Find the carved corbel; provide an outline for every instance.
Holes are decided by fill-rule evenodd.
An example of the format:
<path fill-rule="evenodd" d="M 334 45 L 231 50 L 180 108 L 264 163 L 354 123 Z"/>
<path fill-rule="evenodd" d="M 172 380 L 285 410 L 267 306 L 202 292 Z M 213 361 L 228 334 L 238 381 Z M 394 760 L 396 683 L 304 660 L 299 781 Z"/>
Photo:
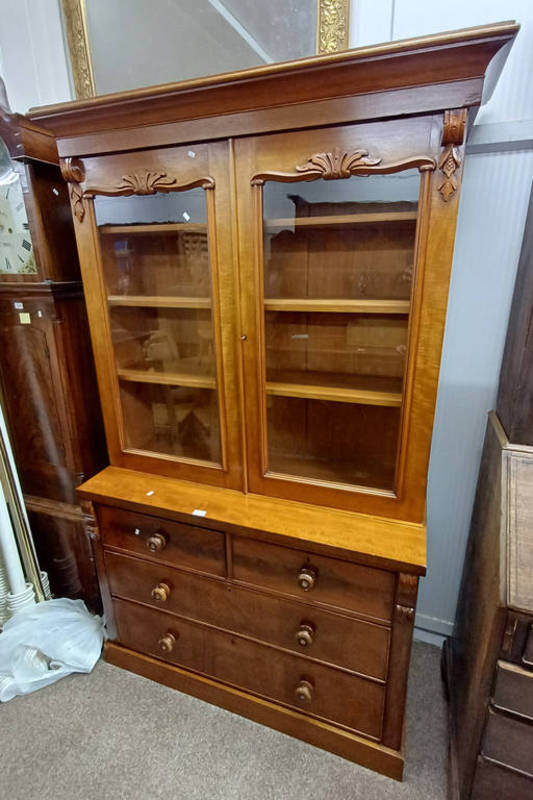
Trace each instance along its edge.
<path fill-rule="evenodd" d="M 467 113 L 466 109 L 445 110 L 442 140 L 443 151 L 438 163 L 439 169 L 444 175 L 437 187 L 444 201 L 448 202 L 458 189 L 458 182 L 455 175 L 462 162 L 459 150 L 459 146 L 463 143 Z"/>
<path fill-rule="evenodd" d="M 73 157 L 69 157 L 60 161 L 61 172 L 63 177 L 69 184 L 70 196 L 73 206 L 73 210 L 76 217 L 81 224 L 85 215 L 85 209 L 83 199 L 83 191 L 80 185 L 85 180 L 85 169 L 83 163 L 79 158 Z"/>
<path fill-rule="evenodd" d="M 400 622 L 406 622 L 413 624 L 414 620 L 417 594 L 418 588 L 418 576 L 400 572 L 398 580 L 396 591 L 394 615 L 396 620 Z"/>
<path fill-rule="evenodd" d="M 82 511 L 84 528 L 89 538 L 94 541 L 100 539 L 100 535 L 93 503 L 89 500 L 80 500 L 80 506 Z"/>

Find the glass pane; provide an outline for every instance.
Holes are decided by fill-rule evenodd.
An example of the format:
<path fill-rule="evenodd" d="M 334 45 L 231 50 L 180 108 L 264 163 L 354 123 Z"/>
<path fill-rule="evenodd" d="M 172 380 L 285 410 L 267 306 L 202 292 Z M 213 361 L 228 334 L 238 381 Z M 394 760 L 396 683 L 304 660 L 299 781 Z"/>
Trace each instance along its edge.
<path fill-rule="evenodd" d="M 115 364 L 119 380 L 126 448 L 220 463 L 221 454 L 210 268 L 205 190 L 199 188 L 184 192 L 144 196 L 95 198 L 96 217 L 99 230 Z"/>
<path fill-rule="evenodd" d="M 211 390 L 120 380 L 120 393 L 124 416 L 127 422 L 125 432 L 127 448 L 161 453 L 206 461 L 220 462 L 220 437 L 218 411 L 215 391 Z"/>
<path fill-rule="evenodd" d="M 400 422 L 400 409 L 385 407 L 283 397 L 267 397 L 267 415 L 269 434 L 269 471 L 277 473 L 302 476 L 315 480 L 388 489 L 393 489 L 397 440 Z"/>
<path fill-rule="evenodd" d="M 311 479 L 393 490 L 400 427 L 414 261 L 419 185 L 419 171 L 412 170 L 392 175 L 284 184 L 270 181 L 264 185 L 264 272 L 268 447 L 268 470 Z"/>

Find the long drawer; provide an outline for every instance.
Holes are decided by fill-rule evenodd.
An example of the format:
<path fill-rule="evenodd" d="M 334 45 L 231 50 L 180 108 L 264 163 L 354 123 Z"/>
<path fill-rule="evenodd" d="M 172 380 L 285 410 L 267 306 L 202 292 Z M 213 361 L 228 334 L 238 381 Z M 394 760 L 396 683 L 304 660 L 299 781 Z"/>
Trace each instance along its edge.
<path fill-rule="evenodd" d="M 493 702 L 496 707 L 501 710 L 518 714 L 527 717 L 533 722 L 533 673 L 515 665 L 500 660 L 497 665 L 496 680 L 493 695 Z M 533 762 L 533 750 L 531 757 Z"/>
<path fill-rule="evenodd" d="M 105 556 L 106 569 L 112 594 L 140 602 L 242 634 L 379 679 L 385 679 L 386 675 L 390 632 L 388 628 L 326 611 L 322 609 L 233 585 L 221 580 L 207 578 L 106 551 Z"/>
<path fill-rule="evenodd" d="M 471 800 L 530 800 L 533 796 L 533 779 L 491 762 L 479 755 L 472 790 Z"/>
<path fill-rule="evenodd" d="M 232 554 L 234 578 L 239 581 L 302 598 L 342 608 L 348 608 L 373 618 L 387 621 L 391 619 L 396 575 L 387 571 L 363 566 L 333 558 L 321 556 L 237 536 L 233 540 Z"/>
<path fill-rule="evenodd" d="M 98 513 L 99 523 L 104 545 L 114 547 L 124 551 L 160 562 L 166 562 L 220 576 L 226 574 L 224 533 L 217 531 L 105 506 L 99 506 Z"/>
<path fill-rule="evenodd" d="M 299 656 L 288 654 L 264 645 L 179 618 L 168 613 L 116 599 L 114 603 L 115 618 L 120 643 L 127 647 L 208 676 L 266 698 L 323 719 L 334 722 L 378 740 L 381 734 L 385 689 L 383 685 L 336 670 Z"/>
<path fill-rule="evenodd" d="M 482 745 L 482 754 L 487 757 L 513 768 L 521 771 L 533 778 L 533 725 L 524 721 L 507 716 L 489 709 Z"/>

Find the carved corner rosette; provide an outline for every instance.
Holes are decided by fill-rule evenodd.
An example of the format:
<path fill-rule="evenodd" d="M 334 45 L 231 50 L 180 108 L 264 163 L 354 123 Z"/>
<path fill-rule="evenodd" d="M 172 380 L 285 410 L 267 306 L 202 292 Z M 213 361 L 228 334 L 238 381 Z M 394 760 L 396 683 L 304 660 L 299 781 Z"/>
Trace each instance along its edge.
<path fill-rule="evenodd" d="M 459 147 L 464 141 L 465 128 L 467 115 L 466 109 L 455 109 L 445 111 L 442 141 L 443 151 L 439 159 L 438 167 L 443 176 L 437 187 L 444 202 L 448 202 L 455 194 L 459 184 L 455 174 L 460 167 L 462 163 Z"/>
<path fill-rule="evenodd" d="M 74 213 L 79 222 L 83 221 L 85 214 L 85 209 L 83 201 L 84 194 L 80 184 L 85 180 L 85 169 L 81 159 L 74 157 L 62 158 L 60 163 L 62 176 L 69 183 L 70 195 Z"/>
<path fill-rule="evenodd" d="M 305 164 L 297 165 L 294 172 L 269 171 L 256 174 L 251 180 L 252 186 L 261 186 L 268 180 L 275 180 L 283 182 L 309 181 L 317 179 L 331 180 L 346 179 L 354 175 L 367 176 L 374 174 L 390 174 L 404 170 L 417 168 L 421 172 L 436 169 L 436 163 L 434 159 L 426 155 L 409 157 L 396 162 L 384 163 L 382 158 L 370 156 L 366 149 L 357 149 L 350 151 L 337 149 L 313 154 Z"/>

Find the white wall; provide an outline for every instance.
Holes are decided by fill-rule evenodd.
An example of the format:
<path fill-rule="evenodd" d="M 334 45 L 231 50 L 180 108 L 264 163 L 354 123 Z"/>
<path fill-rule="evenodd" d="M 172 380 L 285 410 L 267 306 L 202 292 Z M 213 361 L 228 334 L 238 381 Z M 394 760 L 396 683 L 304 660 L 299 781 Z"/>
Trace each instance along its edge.
<path fill-rule="evenodd" d="M 530 0 L 450 0 L 444 5 L 436 0 L 354 0 L 351 22 L 351 47 L 433 33 L 452 27 L 458 28 L 515 18 L 522 26 L 492 98 L 479 112 L 467 151 L 460 206 L 429 475 L 428 498 L 428 575 L 421 583 L 417 626 L 436 633 L 449 634 L 452 630 L 488 410 L 494 407 L 509 311 L 533 173 L 533 6 Z"/>
<path fill-rule="evenodd" d="M 433 0 L 352 0 L 351 47 L 513 18 L 523 25 L 492 99 L 480 112 L 470 139 L 463 182 L 429 478 L 428 501 L 429 575 L 422 581 L 417 624 L 429 632 L 451 633 L 481 452 L 486 414 L 494 405 L 509 310 L 533 171 L 533 22 L 532 0 L 477 0 L 448 0 L 448 4 Z M 24 112 L 29 106 L 66 100 L 72 97 L 57 0 L 0 0 L 0 67 L 5 78 L 13 109 Z"/>

